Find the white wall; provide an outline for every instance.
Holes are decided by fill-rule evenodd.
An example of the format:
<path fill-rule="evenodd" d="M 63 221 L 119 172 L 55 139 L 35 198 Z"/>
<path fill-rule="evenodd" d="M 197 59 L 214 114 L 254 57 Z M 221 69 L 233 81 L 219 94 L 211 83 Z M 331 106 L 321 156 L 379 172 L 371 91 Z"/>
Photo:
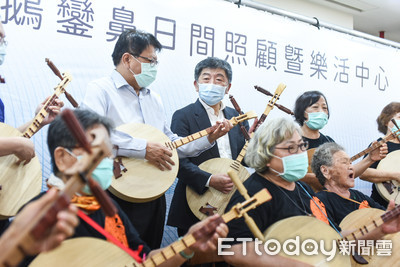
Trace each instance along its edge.
<path fill-rule="evenodd" d="M 321 21 L 340 26 L 349 29 L 353 29 L 353 15 L 349 13 L 330 8 L 305 0 L 257 0 L 253 2 L 257 2 L 294 13 L 306 16 L 311 18 L 316 17 Z"/>

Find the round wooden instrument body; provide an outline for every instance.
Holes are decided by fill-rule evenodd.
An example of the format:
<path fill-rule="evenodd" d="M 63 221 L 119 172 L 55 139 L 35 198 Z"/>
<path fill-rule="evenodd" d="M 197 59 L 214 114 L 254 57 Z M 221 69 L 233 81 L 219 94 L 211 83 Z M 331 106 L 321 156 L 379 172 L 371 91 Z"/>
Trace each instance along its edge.
<path fill-rule="evenodd" d="M 162 171 L 154 165 L 149 163 L 146 159 L 142 159 L 121 157 L 122 163 L 127 170 L 126 172 L 121 172 L 122 176 L 118 178 L 113 177 L 111 186 L 108 188 L 114 195 L 126 201 L 139 203 L 151 201 L 163 195 L 173 183 L 177 175 L 179 167 L 179 158 L 176 150 L 173 150 L 171 159 L 176 163 L 171 170 L 166 170 Z M 166 135 L 156 128 L 152 126 L 138 123 L 132 123 L 119 126 L 117 129 L 134 137 L 145 139 L 150 142 L 157 142 L 163 144 L 171 141 Z"/>
<path fill-rule="evenodd" d="M 350 257 L 341 255 L 335 241 L 341 237 L 332 227 L 313 217 L 303 216 L 295 216 L 277 222 L 268 228 L 264 233 L 266 242 L 272 239 L 278 240 L 281 246 L 279 255 L 316 266 L 338 266 L 342 267 L 346 266 L 350 266 Z M 297 235 L 299 238 L 299 246 L 298 244 L 299 255 L 287 255 L 284 251 L 284 242 L 290 239 L 296 240 Z M 336 254 L 331 261 L 327 261 L 329 256 L 325 255 L 321 252 L 321 244 L 322 240 L 325 251 L 332 251 L 334 245 L 336 248 Z M 273 246 L 276 246 L 274 242 L 270 242 L 267 248 L 271 247 L 270 251 L 273 251 Z M 289 242 L 287 246 L 289 252 L 293 252 Z M 317 251 L 317 255 L 305 255 L 311 252 Z M 310 243 L 307 239 L 315 241 L 316 243 Z M 306 254 L 302 252 L 306 250 Z M 301 248 L 304 244 L 304 249 Z"/>
<path fill-rule="evenodd" d="M 132 266 L 134 259 L 128 254 L 120 248 L 109 242 L 101 239 L 88 237 L 81 237 L 70 239 L 63 241 L 60 246 L 53 250 L 39 254 L 29 266 L 34 267 L 52 266 L 63 267 L 72 266 L 70 267 L 83 266 L 87 267 L 91 266 L 95 267 L 100 266 L 108 266 L 112 267 L 117 266 Z"/>
<path fill-rule="evenodd" d="M 0 194 L 0 219 L 5 219 L 12 216 L 15 216 L 19 209 L 30 200 L 39 194 L 42 186 L 42 177 L 41 166 L 38 157 L 32 158 L 30 162 L 25 165 L 21 163 L 17 165 L 18 158 L 14 155 L 9 155 L 7 156 L 0 157 L 0 187 L 1 185 Z M 0 137 L 20 137 L 23 135 L 16 129 L 3 123 L 0 123 Z"/>
<path fill-rule="evenodd" d="M 227 195 L 211 187 L 202 195 L 197 194 L 197 193 L 187 185 L 186 190 L 186 195 L 188 204 L 191 210 L 196 217 L 200 220 L 206 219 L 209 215 L 205 214 L 200 211 L 201 208 L 212 207 L 217 208 L 214 210 L 214 214 L 217 213 L 221 215 L 224 214 L 225 209 L 231 197 L 236 190 L 236 185 Z M 199 168 L 204 171 L 214 174 L 226 174 L 230 167 L 235 161 L 231 159 L 223 158 L 214 158 L 206 161 L 199 165 Z M 235 164 L 239 166 L 239 172 L 238 174 L 241 181 L 244 182 L 250 175 L 246 168 L 239 164 Z"/>
<path fill-rule="evenodd" d="M 394 234 L 386 235 L 380 240 L 392 240 L 392 256 L 377 256 L 374 249 L 374 255 L 363 255 L 363 258 L 368 261 L 368 265 L 364 265 L 359 264 L 352 259 L 351 258 L 351 263 L 353 267 L 370 266 L 397 266 L 400 261 L 400 256 L 397 252 L 400 248 L 400 233 L 396 233 Z M 379 209 L 371 208 L 366 208 L 353 211 L 344 218 L 340 224 L 341 230 L 354 230 L 370 224 L 373 220 L 377 220 L 379 217 L 385 213 L 385 211 Z"/>
<path fill-rule="evenodd" d="M 395 180 L 380 183 L 376 183 L 376 187 L 378 192 L 381 196 L 383 198 L 388 201 L 394 200 L 397 205 L 400 204 L 400 183 Z M 383 160 L 381 160 L 377 167 L 378 170 L 387 171 L 400 172 L 400 149 L 389 153 Z"/>

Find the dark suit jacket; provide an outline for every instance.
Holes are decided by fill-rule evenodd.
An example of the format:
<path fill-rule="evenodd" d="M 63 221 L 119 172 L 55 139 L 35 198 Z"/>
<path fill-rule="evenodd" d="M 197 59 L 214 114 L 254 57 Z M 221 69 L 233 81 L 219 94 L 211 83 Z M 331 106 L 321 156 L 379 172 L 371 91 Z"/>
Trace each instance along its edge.
<path fill-rule="evenodd" d="M 175 226 L 182 229 L 188 229 L 192 225 L 199 221 L 195 215 L 191 211 L 187 203 L 186 196 L 186 186 L 189 185 L 193 190 L 199 194 L 203 194 L 207 189 L 206 184 L 211 174 L 201 170 L 197 166 L 208 159 L 220 157 L 217 144 L 205 151 L 196 157 L 180 159 L 178 177 L 179 180 L 175 190 L 170 209 L 167 224 L 171 226 Z M 176 111 L 173 115 L 171 125 L 171 130 L 180 136 L 184 137 L 210 127 L 211 123 L 205 110 L 198 99 L 196 102 Z M 245 141 L 244 137 L 239 127 L 235 127 L 228 133 L 230 143 L 232 158 L 236 159 L 244 145 Z M 239 115 L 234 109 L 227 107 L 223 110 L 226 120 Z M 244 124 L 247 130 L 249 129 L 247 120 Z"/>

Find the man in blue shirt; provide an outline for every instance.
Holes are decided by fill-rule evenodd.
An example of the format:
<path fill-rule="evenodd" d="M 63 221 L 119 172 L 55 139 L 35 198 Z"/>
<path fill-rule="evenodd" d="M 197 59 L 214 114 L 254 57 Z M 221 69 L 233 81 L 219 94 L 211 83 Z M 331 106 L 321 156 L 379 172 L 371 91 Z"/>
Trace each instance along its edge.
<path fill-rule="evenodd" d="M 89 84 L 81 107 L 91 109 L 103 116 L 110 118 L 117 127 L 123 124 L 132 123 L 141 123 L 148 124 L 160 130 L 173 141 L 180 138 L 172 133 L 166 121 L 163 105 L 159 95 L 147 87 L 155 80 L 157 72 L 157 54 L 162 47 L 158 40 L 151 34 L 134 30 L 127 30 L 121 34 L 115 46 L 112 56 L 115 68 L 111 75 L 92 82 Z M 154 200 L 143 203 L 131 203 L 113 196 L 128 216 L 144 241 L 153 249 L 160 247 L 164 226 L 166 207 L 165 195 Z M 145 159 L 161 170 L 170 169 L 174 163 L 171 158 L 172 152 L 163 144 L 132 137 L 119 131 L 114 131 L 111 139 L 113 144 L 118 146 L 118 156 L 122 156 Z M 233 127 L 226 119 L 217 128 L 212 134 L 178 148 L 178 155 L 181 157 L 196 156 L 213 146 L 216 139 L 225 134 Z"/>

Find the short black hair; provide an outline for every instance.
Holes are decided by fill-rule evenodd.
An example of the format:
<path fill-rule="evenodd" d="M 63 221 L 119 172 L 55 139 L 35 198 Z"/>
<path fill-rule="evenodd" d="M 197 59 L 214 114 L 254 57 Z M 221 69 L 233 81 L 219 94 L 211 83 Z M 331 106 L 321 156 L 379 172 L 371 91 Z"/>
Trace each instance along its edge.
<path fill-rule="evenodd" d="M 228 82 L 231 83 L 232 79 L 232 69 L 230 65 L 227 61 L 214 57 L 209 57 L 201 61 L 196 65 L 194 75 L 195 80 L 198 81 L 198 79 L 200 75 L 202 70 L 206 68 L 215 69 L 219 68 L 224 70 L 228 79 Z"/>
<path fill-rule="evenodd" d="M 57 116 L 54 120 L 49 126 L 48 131 L 47 142 L 51 158 L 51 161 L 54 173 L 58 173 L 59 171 L 55 163 L 54 154 L 55 149 L 58 147 L 72 148 L 76 147 L 77 143 L 75 139 L 70 132 L 61 116 Z M 107 130 L 109 134 L 113 128 L 113 124 L 112 121 L 105 117 L 101 116 L 94 112 L 90 110 L 82 109 L 75 109 L 73 112 L 85 131 L 96 125 L 103 125 Z"/>
<path fill-rule="evenodd" d="M 157 52 L 161 51 L 162 47 L 161 43 L 151 34 L 143 31 L 135 30 L 131 29 L 123 32 L 119 37 L 115 45 L 112 55 L 114 65 L 116 66 L 119 64 L 123 54 L 126 53 L 130 53 L 135 56 L 139 56 L 149 45 L 153 46 Z"/>
<path fill-rule="evenodd" d="M 308 91 L 306 92 L 305 92 L 297 98 L 295 103 L 294 114 L 296 122 L 298 122 L 300 126 L 303 126 L 305 120 L 304 113 L 306 109 L 315 103 L 322 97 L 324 98 L 327 106 L 328 114 L 328 119 L 330 114 L 329 109 L 328 103 L 326 97 L 319 91 Z"/>

